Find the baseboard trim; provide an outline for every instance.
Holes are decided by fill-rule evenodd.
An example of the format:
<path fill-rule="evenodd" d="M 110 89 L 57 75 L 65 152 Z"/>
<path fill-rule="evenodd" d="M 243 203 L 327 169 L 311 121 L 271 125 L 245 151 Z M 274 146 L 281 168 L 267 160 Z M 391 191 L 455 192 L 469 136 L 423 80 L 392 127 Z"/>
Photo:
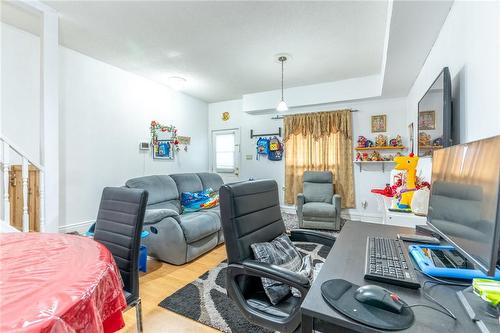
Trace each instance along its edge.
<path fill-rule="evenodd" d="M 96 220 L 87 220 L 89 221 L 84 221 L 72 224 L 65 225 L 63 226 L 59 226 L 59 232 L 62 233 L 74 232 L 76 231 L 81 233 L 86 231 L 95 221 Z"/>
<path fill-rule="evenodd" d="M 372 213 L 365 213 L 358 211 L 344 211 L 341 213 L 341 217 L 348 220 L 365 222 L 372 223 L 377 223 L 381 224 L 383 223 L 383 219 L 382 214 Z"/>
<path fill-rule="evenodd" d="M 286 213 L 292 214 L 296 214 L 296 207 L 293 205 L 280 205 L 281 210 Z"/>

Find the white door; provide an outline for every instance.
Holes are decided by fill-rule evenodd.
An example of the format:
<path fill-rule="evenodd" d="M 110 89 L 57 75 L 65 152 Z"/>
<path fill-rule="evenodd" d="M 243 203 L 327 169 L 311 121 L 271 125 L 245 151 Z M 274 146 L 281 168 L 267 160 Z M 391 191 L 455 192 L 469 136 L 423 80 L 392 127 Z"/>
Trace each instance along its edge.
<path fill-rule="evenodd" d="M 231 129 L 229 130 L 220 130 L 212 131 L 212 172 L 216 172 L 221 176 L 225 183 L 227 183 L 239 181 L 239 171 L 240 149 L 240 134 L 239 129 Z"/>

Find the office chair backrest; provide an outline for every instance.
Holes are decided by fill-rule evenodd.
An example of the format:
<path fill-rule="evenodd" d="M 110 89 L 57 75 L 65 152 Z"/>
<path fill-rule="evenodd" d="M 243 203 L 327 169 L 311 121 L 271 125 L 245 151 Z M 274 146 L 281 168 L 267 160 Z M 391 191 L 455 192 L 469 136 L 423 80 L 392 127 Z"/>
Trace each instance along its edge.
<path fill-rule="evenodd" d="M 331 203 L 334 194 L 333 181 L 333 174 L 329 171 L 305 171 L 303 177 L 303 193 L 305 198 L 305 202 L 320 202 Z"/>
<path fill-rule="evenodd" d="M 272 240 L 286 231 L 284 223 L 282 219 L 280 207 L 277 183 L 272 180 L 257 180 L 225 185 L 220 188 L 220 203 L 221 219 L 228 257 L 228 264 L 239 263 L 248 258 L 253 258 L 252 251 L 250 245 L 254 243 L 271 241 Z"/>
<path fill-rule="evenodd" d="M 148 197 L 148 192 L 144 190 L 140 189 L 106 187 L 103 191 L 100 205 L 95 227 L 94 239 L 107 247 L 111 252 L 120 271 L 122 279 L 124 283 L 124 289 L 135 297 L 139 297 L 138 257 L 145 211 Z"/>

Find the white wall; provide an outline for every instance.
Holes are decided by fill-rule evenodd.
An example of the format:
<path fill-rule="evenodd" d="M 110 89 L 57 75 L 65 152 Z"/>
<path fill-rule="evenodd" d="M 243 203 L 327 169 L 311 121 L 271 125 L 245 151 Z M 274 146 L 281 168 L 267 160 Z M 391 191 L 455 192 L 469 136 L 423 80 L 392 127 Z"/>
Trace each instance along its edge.
<path fill-rule="evenodd" d="M 418 103 L 444 66 L 449 68 L 452 82 L 453 114 L 456 127 L 454 132 L 458 135 L 460 143 L 472 141 L 500 134 L 500 97 L 499 90 L 500 84 L 500 2 L 464 1 L 455 1 L 434 45 L 409 93 L 407 100 L 407 123 L 417 124 Z M 430 158 L 421 158 L 419 164 L 419 172 L 429 178 L 432 164 Z"/>
<path fill-rule="evenodd" d="M 207 171 L 208 167 L 208 146 L 207 137 L 208 107 L 206 103 L 141 77 L 119 69 L 64 47 L 60 47 L 60 212 L 60 230 L 66 231 L 95 219 L 102 190 L 104 186 L 122 186 L 127 179 L 144 175 Z M 30 136 L 30 140 L 25 139 L 23 132 L 27 127 L 38 129 L 39 123 L 34 120 L 38 114 L 39 100 L 36 96 L 37 89 L 31 88 L 29 95 L 22 95 L 26 83 L 39 82 L 39 68 L 32 63 L 39 60 L 39 55 L 32 56 L 39 48 L 39 38 L 8 26 L 2 32 L 2 38 L 7 33 L 9 38 L 2 40 L 2 65 L 4 69 L 4 50 L 9 50 L 10 62 L 16 60 L 24 69 L 17 72 L 11 70 L 2 72 L 2 93 L 6 96 L 5 89 L 10 89 L 8 103 L 17 107 L 5 108 L 2 100 L 2 126 L 15 142 L 23 145 L 23 149 L 32 150 L 39 145 L 39 134 Z M 192 136 L 188 152 L 181 150 L 173 160 L 153 160 L 150 152 L 139 151 L 139 142 L 149 140 L 149 125 L 152 120 L 175 125 L 181 135 Z M 25 100 L 31 101 L 30 108 L 24 106 Z"/>
<path fill-rule="evenodd" d="M 257 133 L 276 132 L 279 126 L 283 127 L 283 120 L 271 120 L 272 115 L 251 115 L 243 111 L 242 100 L 229 101 L 209 104 L 209 131 L 224 129 L 241 128 L 241 158 L 240 163 L 241 179 L 256 178 L 268 178 L 275 179 L 281 189 L 284 185 L 284 161 L 278 162 L 273 162 L 263 158 L 257 161 L 255 157 L 255 145 L 257 138 L 251 139 L 249 138 L 251 128 Z M 320 111 L 336 110 L 346 108 L 359 109 L 359 112 L 353 112 L 353 144 L 356 145 L 357 137 L 361 134 L 373 140 L 376 135 L 371 133 L 371 115 L 386 114 L 388 125 L 386 136 L 394 137 L 399 133 L 403 138 L 404 144 L 407 145 L 408 136 L 405 115 L 405 98 L 396 99 L 379 99 L 347 103 L 330 104 L 317 109 L 300 109 L 293 112 Z M 356 164 L 354 168 L 354 175 L 356 199 L 356 209 L 344 212 L 350 214 L 352 218 L 370 221 L 378 221 L 380 218 L 375 197 L 370 191 L 373 188 L 383 188 L 389 180 L 391 164 L 388 164 L 384 174 L 381 170 L 381 166 L 377 165 L 364 166 L 361 172 Z M 229 121 L 222 121 L 221 114 L 226 111 L 230 112 L 231 116 Z M 363 201 L 367 201 L 367 206 L 364 210 L 361 205 Z M 280 200 L 283 205 L 283 191 L 280 191 Z M 251 155 L 251 160 L 246 160 L 246 155 Z"/>
<path fill-rule="evenodd" d="M 418 102 L 444 67 L 449 67 L 451 76 L 454 108 L 454 117 L 458 119 L 458 129 L 460 137 L 460 142 L 467 142 L 500 134 L 500 97 L 499 93 L 500 67 L 500 2 L 462 1 L 455 1 L 436 41 L 410 91 L 407 100 L 407 121 L 416 123 Z"/>
<path fill-rule="evenodd" d="M 16 144 L 28 157 L 36 163 L 40 163 L 40 45 L 38 37 L 3 23 L 1 23 L 1 83 L 1 133 Z M 14 164 L 19 162 L 17 156 L 13 154 Z"/>

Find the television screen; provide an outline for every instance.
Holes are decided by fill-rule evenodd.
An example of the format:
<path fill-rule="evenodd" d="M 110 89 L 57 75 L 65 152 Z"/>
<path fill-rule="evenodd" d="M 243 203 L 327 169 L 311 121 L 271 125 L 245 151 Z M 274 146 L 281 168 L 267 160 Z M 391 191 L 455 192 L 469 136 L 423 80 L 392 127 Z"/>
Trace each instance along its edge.
<path fill-rule="evenodd" d="M 432 156 L 433 151 L 452 145 L 451 134 L 451 82 L 449 70 L 445 67 L 419 102 L 418 107 L 418 136 L 417 140 L 418 144 L 418 156 Z"/>

